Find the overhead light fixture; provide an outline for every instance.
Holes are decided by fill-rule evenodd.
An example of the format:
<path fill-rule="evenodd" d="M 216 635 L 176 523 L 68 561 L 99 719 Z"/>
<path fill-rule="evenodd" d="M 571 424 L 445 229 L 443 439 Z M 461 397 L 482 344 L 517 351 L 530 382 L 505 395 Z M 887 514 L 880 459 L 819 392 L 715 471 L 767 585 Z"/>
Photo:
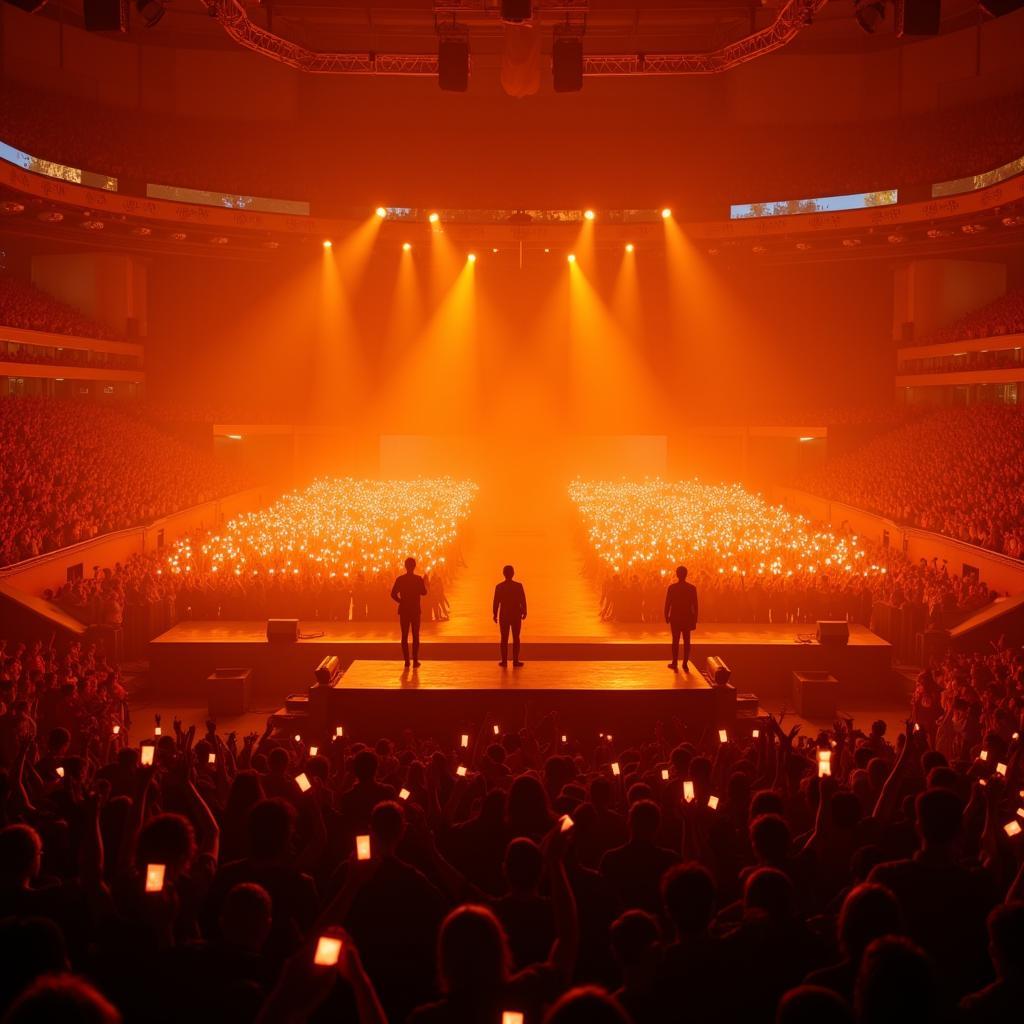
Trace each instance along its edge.
<path fill-rule="evenodd" d="M 325 239 L 322 244 L 324 249 L 327 250 L 332 248 L 332 241 L 328 239 Z"/>
<path fill-rule="evenodd" d="M 567 261 L 571 264 L 576 262 L 576 255 L 573 253 L 569 253 L 567 257 Z"/>
<path fill-rule="evenodd" d="M 633 243 L 627 243 L 625 246 L 625 251 L 628 253 L 633 253 L 635 248 Z"/>
<path fill-rule="evenodd" d="M 886 12 L 884 0 L 860 0 L 855 5 L 854 16 L 859 26 L 865 33 L 874 34 L 884 21 Z"/>
<path fill-rule="evenodd" d="M 411 243 L 407 242 L 403 242 L 402 248 L 404 252 L 409 252 L 412 247 Z"/>
<path fill-rule="evenodd" d="M 588 209 L 584 211 L 584 218 L 589 221 L 593 221 L 595 218 L 595 213 L 592 209 Z"/>
<path fill-rule="evenodd" d="M 438 223 L 440 219 L 438 212 L 431 212 L 428 217 L 428 221 L 432 224 Z"/>
<path fill-rule="evenodd" d="M 666 220 L 670 218 L 672 214 L 671 209 L 666 207 L 661 210 L 661 217 Z"/>
<path fill-rule="evenodd" d="M 477 259 L 476 254 L 471 252 L 467 256 L 467 261 L 470 263 L 475 263 Z"/>
<path fill-rule="evenodd" d="M 386 208 L 382 206 L 378 206 L 375 211 L 376 216 L 381 219 L 385 219 L 388 212 Z"/>
<path fill-rule="evenodd" d="M 153 28 L 158 24 L 164 15 L 166 9 L 163 0 L 136 0 L 136 8 L 138 13 L 142 18 L 146 28 Z"/>

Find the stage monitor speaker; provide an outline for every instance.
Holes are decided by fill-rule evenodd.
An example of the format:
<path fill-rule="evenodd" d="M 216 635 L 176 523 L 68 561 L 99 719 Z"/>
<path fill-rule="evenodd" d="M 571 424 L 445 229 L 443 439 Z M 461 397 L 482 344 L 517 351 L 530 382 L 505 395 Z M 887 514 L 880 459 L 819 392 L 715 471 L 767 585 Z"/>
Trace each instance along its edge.
<path fill-rule="evenodd" d="M 897 36 L 935 36 L 939 34 L 941 23 L 941 0 L 902 0 L 897 6 Z"/>
<path fill-rule="evenodd" d="M 464 92 L 468 90 L 469 68 L 469 45 L 467 40 L 458 38 L 442 38 L 439 43 L 438 56 L 438 82 L 441 90 Z"/>
<path fill-rule="evenodd" d="M 271 642 L 296 642 L 299 637 L 299 619 L 276 619 L 272 618 L 267 620 L 267 639 Z"/>
<path fill-rule="evenodd" d="M 1024 0 L 980 0 L 979 7 L 995 19 L 1014 12 L 1024 7 Z"/>
<path fill-rule="evenodd" d="M 817 625 L 817 641 L 824 645 L 846 645 L 849 641 L 849 623 L 845 620 L 818 620 Z"/>
<path fill-rule="evenodd" d="M 578 35 L 563 35 L 554 37 L 552 48 L 552 67 L 554 92 L 569 92 L 580 91 L 583 86 L 583 49 L 582 40 Z"/>
<path fill-rule="evenodd" d="M 83 0 L 83 18 L 85 31 L 94 32 L 127 32 L 127 6 L 122 4 L 122 0 Z"/>

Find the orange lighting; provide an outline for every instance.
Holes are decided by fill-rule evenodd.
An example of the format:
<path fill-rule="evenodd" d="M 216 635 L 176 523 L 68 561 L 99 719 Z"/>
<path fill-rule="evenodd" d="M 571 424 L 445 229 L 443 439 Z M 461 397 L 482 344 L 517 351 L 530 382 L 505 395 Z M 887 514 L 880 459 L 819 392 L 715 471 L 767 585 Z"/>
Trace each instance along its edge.
<path fill-rule="evenodd" d="M 624 250 L 628 253 L 633 253 L 635 248 L 633 243 L 627 243 Z"/>
<path fill-rule="evenodd" d="M 588 209 L 584 213 L 585 220 L 592 221 L 595 219 L 595 213 L 592 209 Z"/>
<path fill-rule="evenodd" d="M 468 262 L 472 263 L 476 262 L 477 257 L 475 253 L 468 253 L 467 258 Z"/>
<path fill-rule="evenodd" d="M 663 208 L 661 211 L 661 215 L 663 219 L 668 219 L 672 216 L 672 212 L 670 208 Z"/>
<path fill-rule="evenodd" d="M 387 209 L 382 206 L 378 206 L 375 211 L 377 217 L 384 219 L 387 217 Z"/>
<path fill-rule="evenodd" d="M 492 254 L 496 254 L 498 253 L 498 249 L 496 248 L 492 248 Z"/>
<path fill-rule="evenodd" d="M 439 219 L 439 214 L 436 212 L 431 212 L 428 217 L 429 222 L 432 224 L 438 223 Z"/>
<path fill-rule="evenodd" d="M 324 240 L 322 244 L 324 249 L 332 249 L 332 240 Z"/>
<path fill-rule="evenodd" d="M 402 248 L 404 252 L 409 252 L 412 247 L 410 242 L 404 242 Z"/>
<path fill-rule="evenodd" d="M 576 259 L 575 253 L 572 253 L 568 254 L 567 259 L 569 263 L 575 263 Z"/>

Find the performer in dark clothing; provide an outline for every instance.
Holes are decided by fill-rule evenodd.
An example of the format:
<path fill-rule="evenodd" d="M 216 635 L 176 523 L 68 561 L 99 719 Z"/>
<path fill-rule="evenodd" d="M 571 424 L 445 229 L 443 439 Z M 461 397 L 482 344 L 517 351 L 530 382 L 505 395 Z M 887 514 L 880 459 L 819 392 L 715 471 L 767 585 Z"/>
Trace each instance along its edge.
<path fill-rule="evenodd" d="M 397 578 L 391 590 L 391 599 L 397 603 L 401 632 L 401 645 L 406 668 L 410 666 L 409 632 L 412 631 L 412 667 L 420 667 L 419 654 L 421 614 L 421 598 L 428 593 L 426 579 L 415 574 L 416 560 L 410 557 L 405 560 L 405 574 Z"/>
<path fill-rule="evenodd" d="M 672 636 L 672 660 L 667 667 L 676 671 L 678 667 L 679 639 L 682 634 L 684 644 L 683 661 L 683 671 L 688 671 L 691 648 L 691 631 L 696 628 L 698 617 L 698 599 L 696 587 L 686 582 L 687 570 L 683 565 L 676 569 L 677 581 L 667 588 L 664 613 L 666 623 L 670 624 Z"/>
<path fill-rule="evenodd" d="M 504 580 L 495 586 L 493 604 L 493 617 L 495 622 L 499 623 L 501 640 L 501 667 L 507 667 L 508 639 L 511 630 L 513 644 L 513 667 L 520 667 L 524 664 L 520 661 L 520 638 L 521 624 L 528 614 L 524 586 L 513 579 L 514 567 L 507 564 L 503 569 Z"/>

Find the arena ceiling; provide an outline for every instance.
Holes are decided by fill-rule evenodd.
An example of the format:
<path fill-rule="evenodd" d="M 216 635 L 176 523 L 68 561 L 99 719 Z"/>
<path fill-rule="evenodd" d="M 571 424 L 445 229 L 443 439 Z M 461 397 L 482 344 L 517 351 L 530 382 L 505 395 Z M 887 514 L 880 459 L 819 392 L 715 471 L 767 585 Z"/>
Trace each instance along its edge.
<path fill-rule="evenodd" d="M 252 24 L 315 51 L 360 51 L 416 55 L 436 54 L 438 30 L 454 24 L 468 28 L 474 57 L 501 54 L 504 44 L 499 0 L 390 0 L 384 4 L 351 0 L 237 0 Z M 706 53 L 735 42 L 773 24 L 790 0 L 651 0 L 629 4 L 616 0 L 534 0 L 534 23 L 551 32 L 556 25 L 570 25 L 583 31 L 585 52 L 589 55 L 641 53 Z M 825 54 L 872 51 L 898 45 L 892 7 L 877 32 L 868 36 L 855 21 L 853 0 L 808 0 L 810 22 L 786 48 L 792 52 Z M 146 28 L 134 5 L 127 39 L 142 45 L 196 48 L 233 48 L 237 46 L 211 11 L 223 0 L 152 0 L 164 4 L 165 12 L 153 28 Z M 966 27 L 985 17 L 974 0 L 942 0 L 943 32 Z M 82 25 L 82 0 L 50 0 L 41 14 L 77 26 Z"/>

